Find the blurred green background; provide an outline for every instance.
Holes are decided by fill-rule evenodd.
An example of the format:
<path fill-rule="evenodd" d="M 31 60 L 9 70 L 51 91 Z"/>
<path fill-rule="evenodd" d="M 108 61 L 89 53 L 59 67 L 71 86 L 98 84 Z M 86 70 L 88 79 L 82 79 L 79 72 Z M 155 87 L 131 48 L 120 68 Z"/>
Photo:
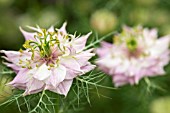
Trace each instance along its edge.
<path fill-rule="evenodd" d="M 110 32 L 115 30 L 120 31 L 122 25 L 130 25 L 128 26 L 142 25 L 149 28 L 154 27 L 159 30 L 159 35 L 163 35 L 170 34 L 170 0 L 0 0 L 0 49 L 15 50 L 19 50 L 25 40 L 19 30 L 19 26 L 25 27 L 27 25 L 34 26 L 37 24 L 42 27 L 49 28 L 52 24 L 59 28 L 63 22 L 68 21 L 67 30 L 69 33 L 73 33 L 77 30 L 77 34 L 84 34 L 94 30 L 92 37 L 90 38 L 95 38 L 95 32 L 100 37 Z M 116 90 L 98 89 L 102 96 L 99 98 L 96 94 L 91 94 L 91 105 L 86 104 L 82 111 L 77 111 L 77 113 L 133 113 L 170 113 L 170 67 L 169 64 L 166 68 L 167 75 L 158 77 L 151 78 L 151 84 L 147 84 L 143 79 L 138 86 L 130 86 L 128 85 Z M 0 113 L 19 113 L 16 104 L 9 106 L 5 108 L 0 107 Z M 4 85 L 3 81 L 0 85 L 0 92 L 3 97 L 0 98 L 1 102 L 10 95 L 8 88 L 4 90 Z M 104 81 L 111 87 L 112 85 L 111 77 Z M 1 79 L 8 80 L 5 76 L 1 76 Z M 111 41 L 112 37 L 105 40 Z M 4 91 L 8 90 L 8 92 Z M 76 111 L 72 112 L 76 113 Z"/>

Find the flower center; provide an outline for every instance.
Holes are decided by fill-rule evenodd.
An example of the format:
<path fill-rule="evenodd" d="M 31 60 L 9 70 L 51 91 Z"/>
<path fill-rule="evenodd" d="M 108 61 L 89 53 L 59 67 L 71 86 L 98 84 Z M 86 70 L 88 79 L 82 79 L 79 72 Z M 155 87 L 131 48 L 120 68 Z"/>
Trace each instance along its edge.
<path fill-rule="evenodd" d="M 130 52 L 134 52 L 137 48 L 137 41 L 133 38 L 129 38 L 131 39 L 127 39 L 126 42 L 127 47 Z"/>
<path fill-rule="evenodd" d="M 26 40 L 26 41 L 23 45 L 24 48 L 30 52 L 31 52 L 31 58 L 27 58 L 29 59 L 28 61 L 24 60 L 23 60 L 18 64 L 24 68 L 26 68 L 30 67 L 30 69 L 32 68 L 31 65 L 32 65 L 31 62 L 34 62 L 35 64 L 40 61 L 41 63 L 41 61 L 45 63 L 49 66 L 52 67 L 59 62 L 60 58 L 63 55 L 68 53 L 71 51 L 66 47 L 71 43 L 72 37 L 72 35 L 66 34 L 65 32 L 65 34 L 61 31 L 56 31 L 50 32 L 45 29 L 40 29 L 40 31 L 39 31 L 34 35 L 34 39 L 30 40 Z M 40 65 L 38 64 L 35 66 L 37 67 Z M 22 53 L 22 49 L 20 52 Z M 29 64 L 26 63 L 28 62 Z"/>
<path fill-rule="evenodd" d="M 59 44 L 59 42 L 56 36 L 56 32 L 48 32 L 44 29 L 43 28 L 41 33 L 36 33 L 38 34 L 33 37 L 38 41 L 28 40 L 26 41 L 23 46 L 25 49 L 29 49 L 32 53 L 32 60 L 34 57 L 35 51 L 39 52 L 39 53 L 41 57 L 41 58 L 50 59 L 52 51 L 51 53 L 51 46 L 52 48 L 55 44 Z"/>

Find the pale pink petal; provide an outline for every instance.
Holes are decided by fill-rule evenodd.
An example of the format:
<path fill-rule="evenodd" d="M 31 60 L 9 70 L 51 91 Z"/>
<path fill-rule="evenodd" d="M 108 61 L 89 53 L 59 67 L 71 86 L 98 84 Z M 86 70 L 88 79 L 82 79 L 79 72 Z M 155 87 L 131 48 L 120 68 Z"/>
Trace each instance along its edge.
<path fill-rule="evenodd" d="M 145 70 L 146 75 L 145 73 L 145 75 L 151 76 L 164 75 L 165 73 L 164 68 L 163 70 L 162 66 L 158 67 L 160 66 L 153 66 L 149 68 L 147 69 L 149 70 Z"/>
<path fill-rule="evenodd" d="M 111 69 L 101 64 L 102 65 L 98 64 L 99 69 L 101 70 L 107 74 L 112 75 L 114 73 L 112 71 L 115 69 Z"/>
<path fill-rule="evenodd" d="M 89 33 L 88 34 L 75 39 L 72 46 L 73 46 L 73 48 L 77 51 L 75 52 L 79 52 L 82 51 L 85 47 L 86 42 L 88 38 L 91 34 L 91 32 Z"/>
<path fill-rule="evenodd" d="M 27 86 L 26 90 L 23 95 L 25 96 L 28 95 L 40 92 L 43 90 L 44 90 L 45 85 L 44 82 L 40 81 L 36 79 L 32 79 L 26 84 Z"/>
<path fill-rule="evenodd" d="M 4 64 L 8 67 L 12 68 L 15 72 L 16 73 L 18 73 L 20 71 L 21 67 L 17 66 L 17 65 L 5 62 L 2 63 Z"/>
<path fill-rule="evenodd" d="M 21 87 L 25 87 L 27 82 L 29 81 L 31 77 L 27 74 L 29 70 L 27 69 L 23 69 L 19 71 L 19 72 L 13 80 L 13 82 L 12 80 L 9 84 L 8 82 L 8 85 L 12 85 L 12 86 L 17 88 L 23 86 Z"/>
<path fill-rule="evenodd" d="M 42 30 L 37 24 L 36 27 L 29 26 L 25 26 L 28 28 L 34 31 L 41 33 L 42 31 Z"/>
<path fill-rule="evenodd" d="M 169 57 L 170 59 L 170 51 L 167 51 L 163 53 L 160 57 L 161 60 L 160 65 L 162 65 L 163 66 L 168 64 L 170 60 Z"/>
<path fill-rule="evenodd" d="M 96 53 L 100 56 L 98 57 L 103 57 L 109 53 L 110 51 L 111 53 L 111 49 L 113 46 L 114 45 L 106 42 L 101 42 L 101 48 L 97 48 L 96 51 Z"/>
<path fill-rule="evenodd" d="M 85 73 L 86 73 L 94 69 L 96 66 L 91 64 L 89 61 L 87 64 L 81 67 L 81 70 Z"/>
<path fill-rule="evenodd" d="M 75 58 L 69 57 L 64 57 L 60 59 L 60 63 L 67 68 L 71 69 L 75 71 L 79 71 L 77 72 L 81 71 L 80 66 L 80 65 L 76 60 Z"/>
<path fill-rule="evenodd" d="M 54 87 L 58 87 L 56 86 L 65 79 L 66 73 L 66 68 L 64 66 L 60 65 L 56 68 L 52 69 L 52 73 L 48 80 L 46 81 L 50 82 L 47 84 L 50 84 L 54 86 Z"/>
<path fill-rule="evenodd" d="M 61 94 L 65 96 L 67 95 L 69 91 L 73 81 L 72 79 L 68 80 L 65 80 L 58 85 L 58 87 L 47 86 L 46 89 L 50 90 L 51 91 L 55 92 L 59 94 Z"/>
<path fill-rule="evenodd" d="M 102 40 L 101 45 L 102 47 L 107 48 L 112 48 L 113 44 L 103 41 Z"/>
<path fill-rule="evenodd" d="M 124 85 L 128 83 L 128 81 L 126 77 L 126 76 L 119 74 L 121 75 L 116 75 L 113 77 L 113 81 L 115 85 L 115 87 L 118 87 Z"/>
<path fill-rule="evenodd" d="M 118 81 L 112 83 L 116 84 L 115 85 L 115 87 L 118 87 L 128 84 L 128 81 L 126 80 L 124 81 L 120 81 L 116 82 Z"/>
<path fill-rule="evenodd" d="M 66 48 L 70 51 L 69 52 L 68 54 L 71 56 L 76 54 L 76 50 L 71 46 L 72 47 L 68 47 Z"/>
<path fill-rule="evenodd" d="M 25 40 L 30 40 L 35 41 L 37 40 L 33 37 L 37 34 L 35 33 L 31 33 L 24 31 L 20 26 L 20 31 L 21 31 L 25 38 Z"/>
<path fill-rule="evenodd" d="M 31 55 L 33 54 L 27 51 L 20 52 L 14 51 L 9 51 L 1 50 L 0 52 L 5 54 L 7 57 L 5 57 L 6 60 L 15 64 L 19 64 L 20 60 L 25 61 L 27 58 L 27 60 L 31 59 Z"/>
<path fill-rule="evenodd" d="M 89 59 L 95 55 L 94 53 L 91 53 L 93 49 L 88 49 L 90 50 L 87 50 L 77 54 L 74 56 L 80 65 L 81 66 L 82 66 L 86 63 L 87 63 Z"/>
<path fill-rule="evenodd" d="M 80 75 L 82 72 L 75 71 L 67 68 L 65 79 L 72 79 Z"/>
<path fill-rule="evenodd" d="M 73 80 L 67 80 L 63 81 L 63 82 L 59 84 L 57 90 L 58 88 L 58 93 L 61 94 L 62 94 L 66 96 L 68 93 L 72 84 Z"/>

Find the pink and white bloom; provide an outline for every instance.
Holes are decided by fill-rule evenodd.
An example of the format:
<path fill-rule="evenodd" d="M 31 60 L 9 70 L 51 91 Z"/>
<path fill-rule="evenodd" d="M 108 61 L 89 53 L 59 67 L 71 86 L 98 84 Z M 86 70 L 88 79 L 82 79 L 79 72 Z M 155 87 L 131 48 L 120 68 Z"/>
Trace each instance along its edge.
<path fill-rule="evenodd" d="M 24 36 L 26 41 L 24 45 L 25 50 L 15 51 L 8 51 L 2 50 L 1 53 L 3 53 L 7 56 L 3 57 L 9 62 L 4 63 L 9 67 L 12 68 L 17 74 L 13 81 L 8 84 L 13 86 L 13 87 L 25 90 L 24 95 L 34 94 L 42 91 L 43 90 L 49 90 L 66 96 L 72 84 L 74 78 L 81 75 L 86 73 L 95 68 L 95 65 L 92 65 L 88 60 L 96 54 L 92 53 L 93 49 L 85 50 L 85 45 L 88 38 L 91 33 L 80 37 L 76 37 L 75 35 L 68 34 L 66 30 L 66 23 L 64 23 L 62 27 L 59 29 L 54 30 L 53 26 L 46 30 L 39 27 L 36 28 L 32 27 L 28 27 L 35 32 L 27 32 L 20 28 L 21 31 Z"/>
<path fill-rule="evenodd" d="M 163 75 L 165 74 L 164 67 L 168 63 L 170 59 L 169 56 L 170 52 L 168 48 L 169 48 L 170 36 L 166 36 L 159 38 L 157 36 L 157 31 L 156 29 L 152 29 L 150 30 L 146 28 L 141 28 L 143 27 L 139 26 L 135 28 L 124 27 L 123 31 L 119 34 L 114 37 L 114 44 L 106 43 L 108 42 L 103 42 L 101 43 L 101 47 L 96 50 L 97 54 L 98 54 L 99 58 L 96 62 L 100 69 L 107 73 L 107 74 L 112 76 L 114 82 L 116 87 L 121 86 L 127 84 L 138 84 L 139 80 L 143 78 L 143 77 L 150 76 Z"/>

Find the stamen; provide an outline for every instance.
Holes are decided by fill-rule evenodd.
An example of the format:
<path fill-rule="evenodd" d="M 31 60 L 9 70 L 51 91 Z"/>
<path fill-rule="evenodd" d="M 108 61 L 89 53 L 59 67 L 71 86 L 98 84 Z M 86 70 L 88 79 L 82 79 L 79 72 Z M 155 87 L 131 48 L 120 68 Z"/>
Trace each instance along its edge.
<path fill-rule="evenodd" d="M 53 36 L 55 33 L 56 32 L 48 32 L 49 35 Z"/>
<path fill-rule="evenodd" d="M 37 63 L 36 65 L 37 69 L 39 66 Z"/>
<path fill-rule="evenodd" d="M 21 49 L 18 51 L 21 53 L 23 53 L 23 50 Z"/>
<path fill-rule="evenodd" d="M 47 32 L 46 33 L 46 29 L 42 29 L 42 30 L 44 34 L 45 36 Z"/>
<path fill-rule="evenodd" d="M 19 60 L 19 64 L 22 64 L 23 62 L 20 58 Z"/>
<path fill-rule="evenodd" d="M 41 33 L 37 33 L 38 35 L 38 37 L 42 37 L 44 35 Z"/>
<path fill-rule="evenodd" d="M 28 40 L 24 43 L 26 44 L 23 44 L 23 47 L 27 49 L 32 47 L 30 45 L 30 40 Z"/>
<path fill-rule="evenodd" d="M 26 68 L 26 66 L 22 66 L 22 68 Z"/>
<path fill-rule="evenodd" d="M 49 64 L 50 67 L 54 67 L 54 64 Z"/>
<path fill-rule="evenodd" d="M 34 38 L 38 38 L 37 40 L 41 41 L 39 42 L 34 41 L 30 40 L 27 40 L 23 45 L 23 46 L 25 49 L 29 49 L 32 53 L 31 59 L 33 60 L 34 58 L 35 52 L 34 54 L 35 50 L 39 52 L 40 56 L 43 58 L 45 57 L 46 58 L 50 57 L 51 53 L 51 46 L 54 46 L 54 44 L 58 44 L 57 45 L 61 42 L 57 39 L 59 38 L 55 35 L 59 33 L 57 32 L 47 32 L 47 30 L 46 29 L 42 29 L 42 32 L 37 32 L 36 36 L 35 34 L 34 37 Z M 66 36 L 63 37 L 69 38 L 70 37 L 66 35 Z M 61 35 L 63 35 L 62 31 L 61 33 L 60 31 Z M 49 39 L 50 37 L 50 41 Z M 36 49 L 37 48 L 39 49 Z"/>

